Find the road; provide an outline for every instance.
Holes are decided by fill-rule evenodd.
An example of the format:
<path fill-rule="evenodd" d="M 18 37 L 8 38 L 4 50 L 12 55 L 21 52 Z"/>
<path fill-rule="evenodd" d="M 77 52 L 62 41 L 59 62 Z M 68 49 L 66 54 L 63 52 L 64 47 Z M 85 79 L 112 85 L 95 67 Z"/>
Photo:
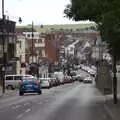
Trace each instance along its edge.
<path fill-rule="evenodd" d="M 18 96 L 18 94 L 16 94 L 16 96 L 11 97 L 8 99 L 1 99 L 0 102 L 0 120 L 111 120 L 111 119 L 107 113 L 104 108 L 104 97 L 97 90 L 93 84 L 85 84 L 77 82 L 75 83 L 63 85 L 49 89 L 47 89 L 43 90 L 43 94 L 41 95 L 31 94 L 27 94 L 23 96 Z"/>

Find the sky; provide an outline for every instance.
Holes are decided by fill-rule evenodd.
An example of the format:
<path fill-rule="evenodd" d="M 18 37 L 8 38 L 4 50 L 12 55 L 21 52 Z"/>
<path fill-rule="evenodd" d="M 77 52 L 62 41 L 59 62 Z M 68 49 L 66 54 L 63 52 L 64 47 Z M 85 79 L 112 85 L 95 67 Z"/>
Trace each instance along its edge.
<path fill-rule="evenodd" d="M 41 24 L 45 25 L 52 24 L 72 24 L 77 23 L 64 17 L 64 13 L 63 12 L 65 8 L 65 7 L 69 2 L 70 4 L 70 0 L 4 0 L 4 4 L 5 14 L 10 17 L 9 18 L 10 20 L 14 20 L 17 24 L 18 25 L 21 23 L 18 23 L 18 18 L 20 17 L 22 18 L 22 22 L 21 25 L 25 25 L 33 23 L 32 22 L 33 20 L 34 24 L 41 25 Z M 2 0 L 0 0 L 0 11 L 3 11 L 2 10 Z M 76 22 L 79 23 L 84 23 L 82 22 Z M 0 14 L 1 16 L 2 12 Z"/>

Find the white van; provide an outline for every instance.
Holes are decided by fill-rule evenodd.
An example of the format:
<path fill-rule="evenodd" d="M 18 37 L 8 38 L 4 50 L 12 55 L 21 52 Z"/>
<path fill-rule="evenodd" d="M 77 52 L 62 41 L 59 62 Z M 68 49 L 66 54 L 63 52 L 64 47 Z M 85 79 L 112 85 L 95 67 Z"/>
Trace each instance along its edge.
<path fill-rule="evenodd" d="M 5 87 L 8 89 L 15 89 L 16 85 L 18 85 L 19 81 L 25 78 L 31 77 L 35 77 L 31 75 L 5 75 Z"/>
<path fill-rule="evenodd" d="M 54 77 L 59 80 L 61 84 L 64 84 L 64 76 L 63 72 L 54 72 Z"/>

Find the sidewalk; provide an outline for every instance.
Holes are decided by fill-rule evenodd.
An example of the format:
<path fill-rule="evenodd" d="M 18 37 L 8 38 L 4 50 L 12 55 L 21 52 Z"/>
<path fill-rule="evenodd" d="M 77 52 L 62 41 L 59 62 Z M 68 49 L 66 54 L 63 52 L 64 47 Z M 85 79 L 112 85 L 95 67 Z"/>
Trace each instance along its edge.
<path fill-rule="evenodd" d="M 16 90 L 5 90 L 5 94 L 2 94 L 2 87 L 0 85 L 0 99 L 5 98 L 9 98 L 15 96 L 16 96 L 17 92 Z"/>
<path fill-rule="evenodd" d="M 105 98 L 105 102 L 104 107 L 105 109 L 113 120 L 120 120 L 120 95 L 118 95 L 118 104 L 114 104 L 113 101 L 113 95 L 106 95 Z"/>
<path fill-rule="evenodd" d="M 105 96 L 104 99 L 105 102 L 103 103 L 105 103 L 104 106 L 104 107 L 106 111 L 113 120 L 120 120 L 120 74 L 118 75 L 117 76 L 117 81 L 118 79 L 117 84 L 117 89 L 118 103 L 116 104 L 114 104 L 113 98 L 113 94 L 109 95 L 103 95 Z"/>

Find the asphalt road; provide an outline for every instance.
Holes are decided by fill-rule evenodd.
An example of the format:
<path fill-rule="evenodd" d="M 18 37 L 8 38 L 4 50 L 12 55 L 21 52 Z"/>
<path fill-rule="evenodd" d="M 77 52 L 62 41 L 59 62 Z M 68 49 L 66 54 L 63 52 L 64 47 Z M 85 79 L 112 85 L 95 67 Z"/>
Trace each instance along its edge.
<path fill-rule="evenodd" d="M 16 96 L 11 97 L 8 99 L 1 99 L 0 102 L 0 120 L 111 120 L 111 119 L 107 113 L 104 108 L 104 98 L 97 90 L 94 85 L 90 84 L 84 84 L 77 82 L 76 83 L 68 84 L 59 86 L 54 88 L 48 89 L 43 90 L 43 94 L 41 95 L 31 94 L 27 94 L 23 96 L 18 96 L 18 94 L 16 94 Z"/>

